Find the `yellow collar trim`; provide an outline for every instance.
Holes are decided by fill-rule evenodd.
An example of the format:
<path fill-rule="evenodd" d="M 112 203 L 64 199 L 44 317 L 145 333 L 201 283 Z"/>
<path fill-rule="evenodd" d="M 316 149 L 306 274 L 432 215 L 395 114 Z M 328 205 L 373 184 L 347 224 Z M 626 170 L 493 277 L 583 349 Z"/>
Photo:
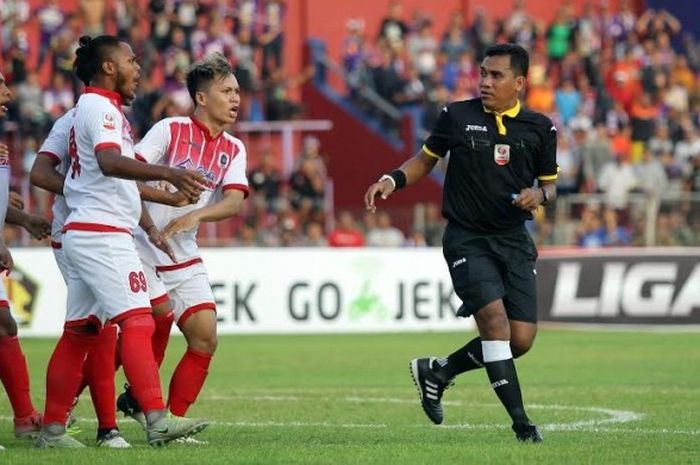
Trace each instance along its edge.
<path fill-rule="evenodd" d="M 511 118 L 515 118 L 519 114 L 521 107 L 519 100 L 516 100 L 515 105 L 509 109 L 499 113 L 488 109 L 484 107 L 484 112 L 494 114 L 499 135 L 506 135 L 507 131 L 505 126 L 503 122 L 503 116 L 507 116 Z"/>

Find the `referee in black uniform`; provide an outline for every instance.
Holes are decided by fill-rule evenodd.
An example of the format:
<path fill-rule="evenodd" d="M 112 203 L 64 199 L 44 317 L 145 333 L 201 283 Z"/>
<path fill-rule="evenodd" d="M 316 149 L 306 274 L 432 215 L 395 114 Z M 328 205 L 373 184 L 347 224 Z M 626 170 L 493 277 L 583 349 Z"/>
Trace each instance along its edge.
<path fill-rule="evenodd" d="M 414 183 L 429 173 L 440 158 L 450 155 L 443 192 L 443 215 L 449 221 L 443 239 L 443 253 L 449 269 L 455 291 L 463 302 L 458 313 L 462 316 L 473 315 L 480 335 L 445 358 L 417 358 L 410 362 L 411 373 L 419 392 L 423 409 L 432 422 L 440 424 L 443 419 L 441 400 L 443 392 L 458 374 L 484 367 L 493 387 L 512 420 L 516 438 L 521 441 L 542 442 L 542 437 L 526 414 L 513 358 L 523 355 L 532 347 L 537 329 L 536 269 L 537 250 L 524 226 L 525 221 L 532 218 L 531 212 L 555 198 L 558 167 L 556 161 L 556 129 L 549 118 L 522 107 L 518 98 L 526 83 L 529 61 L 527 50 L 515 44 L 498 44 L 489 48 L 481 65 L 480 98 L 452 103 L 443 109 L 431 134 L 418 154 L 368 188 L 364 198 L 367 209 L 375 211 L 375 197 L 387 198 L 391 193 Z"/>

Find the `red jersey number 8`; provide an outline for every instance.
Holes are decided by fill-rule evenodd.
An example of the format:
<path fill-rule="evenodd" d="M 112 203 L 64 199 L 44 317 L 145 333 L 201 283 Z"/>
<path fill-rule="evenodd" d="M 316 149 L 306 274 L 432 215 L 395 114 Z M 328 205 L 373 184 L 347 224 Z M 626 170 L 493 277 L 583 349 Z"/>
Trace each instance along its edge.
<path fill-rule="evenodd" d="M 71 162 L 71 179 L 73 179 L 81 174 L 81 168 L 78 153 L 75 135 L 75 128 L 71 127 L 69 135 L 69 142 L 68 151 Z"/>

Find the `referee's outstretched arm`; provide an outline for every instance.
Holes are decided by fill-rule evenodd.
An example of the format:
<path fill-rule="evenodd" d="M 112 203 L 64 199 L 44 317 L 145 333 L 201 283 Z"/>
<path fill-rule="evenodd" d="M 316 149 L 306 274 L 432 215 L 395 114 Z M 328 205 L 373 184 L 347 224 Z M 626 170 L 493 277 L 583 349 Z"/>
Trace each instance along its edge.
<path fill-rule="evenodd" d="M 365 194 L 365 201 L 366 209 L 372 212 L 376 211 L 375 198 L 379 195 L 383 199 L 387 199 L 394 191 L 414 183 L 424 177 L 433 169 L 439 158 L 430 154 L 423 148 L 414 156 L 405 162 L 397 169 L 388 174 L 383 175 L 378 181 L 369 186 Z"/>

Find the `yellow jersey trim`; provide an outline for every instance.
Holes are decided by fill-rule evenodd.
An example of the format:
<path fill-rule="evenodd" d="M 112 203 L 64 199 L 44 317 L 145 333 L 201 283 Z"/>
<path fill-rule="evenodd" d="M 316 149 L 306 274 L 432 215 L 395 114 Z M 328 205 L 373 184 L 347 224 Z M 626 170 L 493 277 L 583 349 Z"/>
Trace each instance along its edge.
<path fill-rule="evenodd" d="M 503 121 L 503 116 L 507 116 L 511 118 L 515 118 L 519 113 L 521 109 L 520 101 L 517 99 L 515 105 L 511 108 L 502 112 L 496 112 L 488 109 L 484 106 L 484 111 L 490 114 L 494 114 L 499 135 L 506 135 L 507 131 L 506 127 Z"/>
<path fill-rule="evenodd" d="M 557 174 L 553 174 L 555 175 L 550 175 L 538 176 L 537 179 L 540 180 L 545 181 L 556 180 L 558 176 Z"/>
<path fill-rule="evenodd" d="M 429 149 L 428 149 L 426 145 L 425 144 L 422 146 L 422 150 L 428 155 L 434 158 L 436 158 L 441 159 L 442 157 Z"/>

